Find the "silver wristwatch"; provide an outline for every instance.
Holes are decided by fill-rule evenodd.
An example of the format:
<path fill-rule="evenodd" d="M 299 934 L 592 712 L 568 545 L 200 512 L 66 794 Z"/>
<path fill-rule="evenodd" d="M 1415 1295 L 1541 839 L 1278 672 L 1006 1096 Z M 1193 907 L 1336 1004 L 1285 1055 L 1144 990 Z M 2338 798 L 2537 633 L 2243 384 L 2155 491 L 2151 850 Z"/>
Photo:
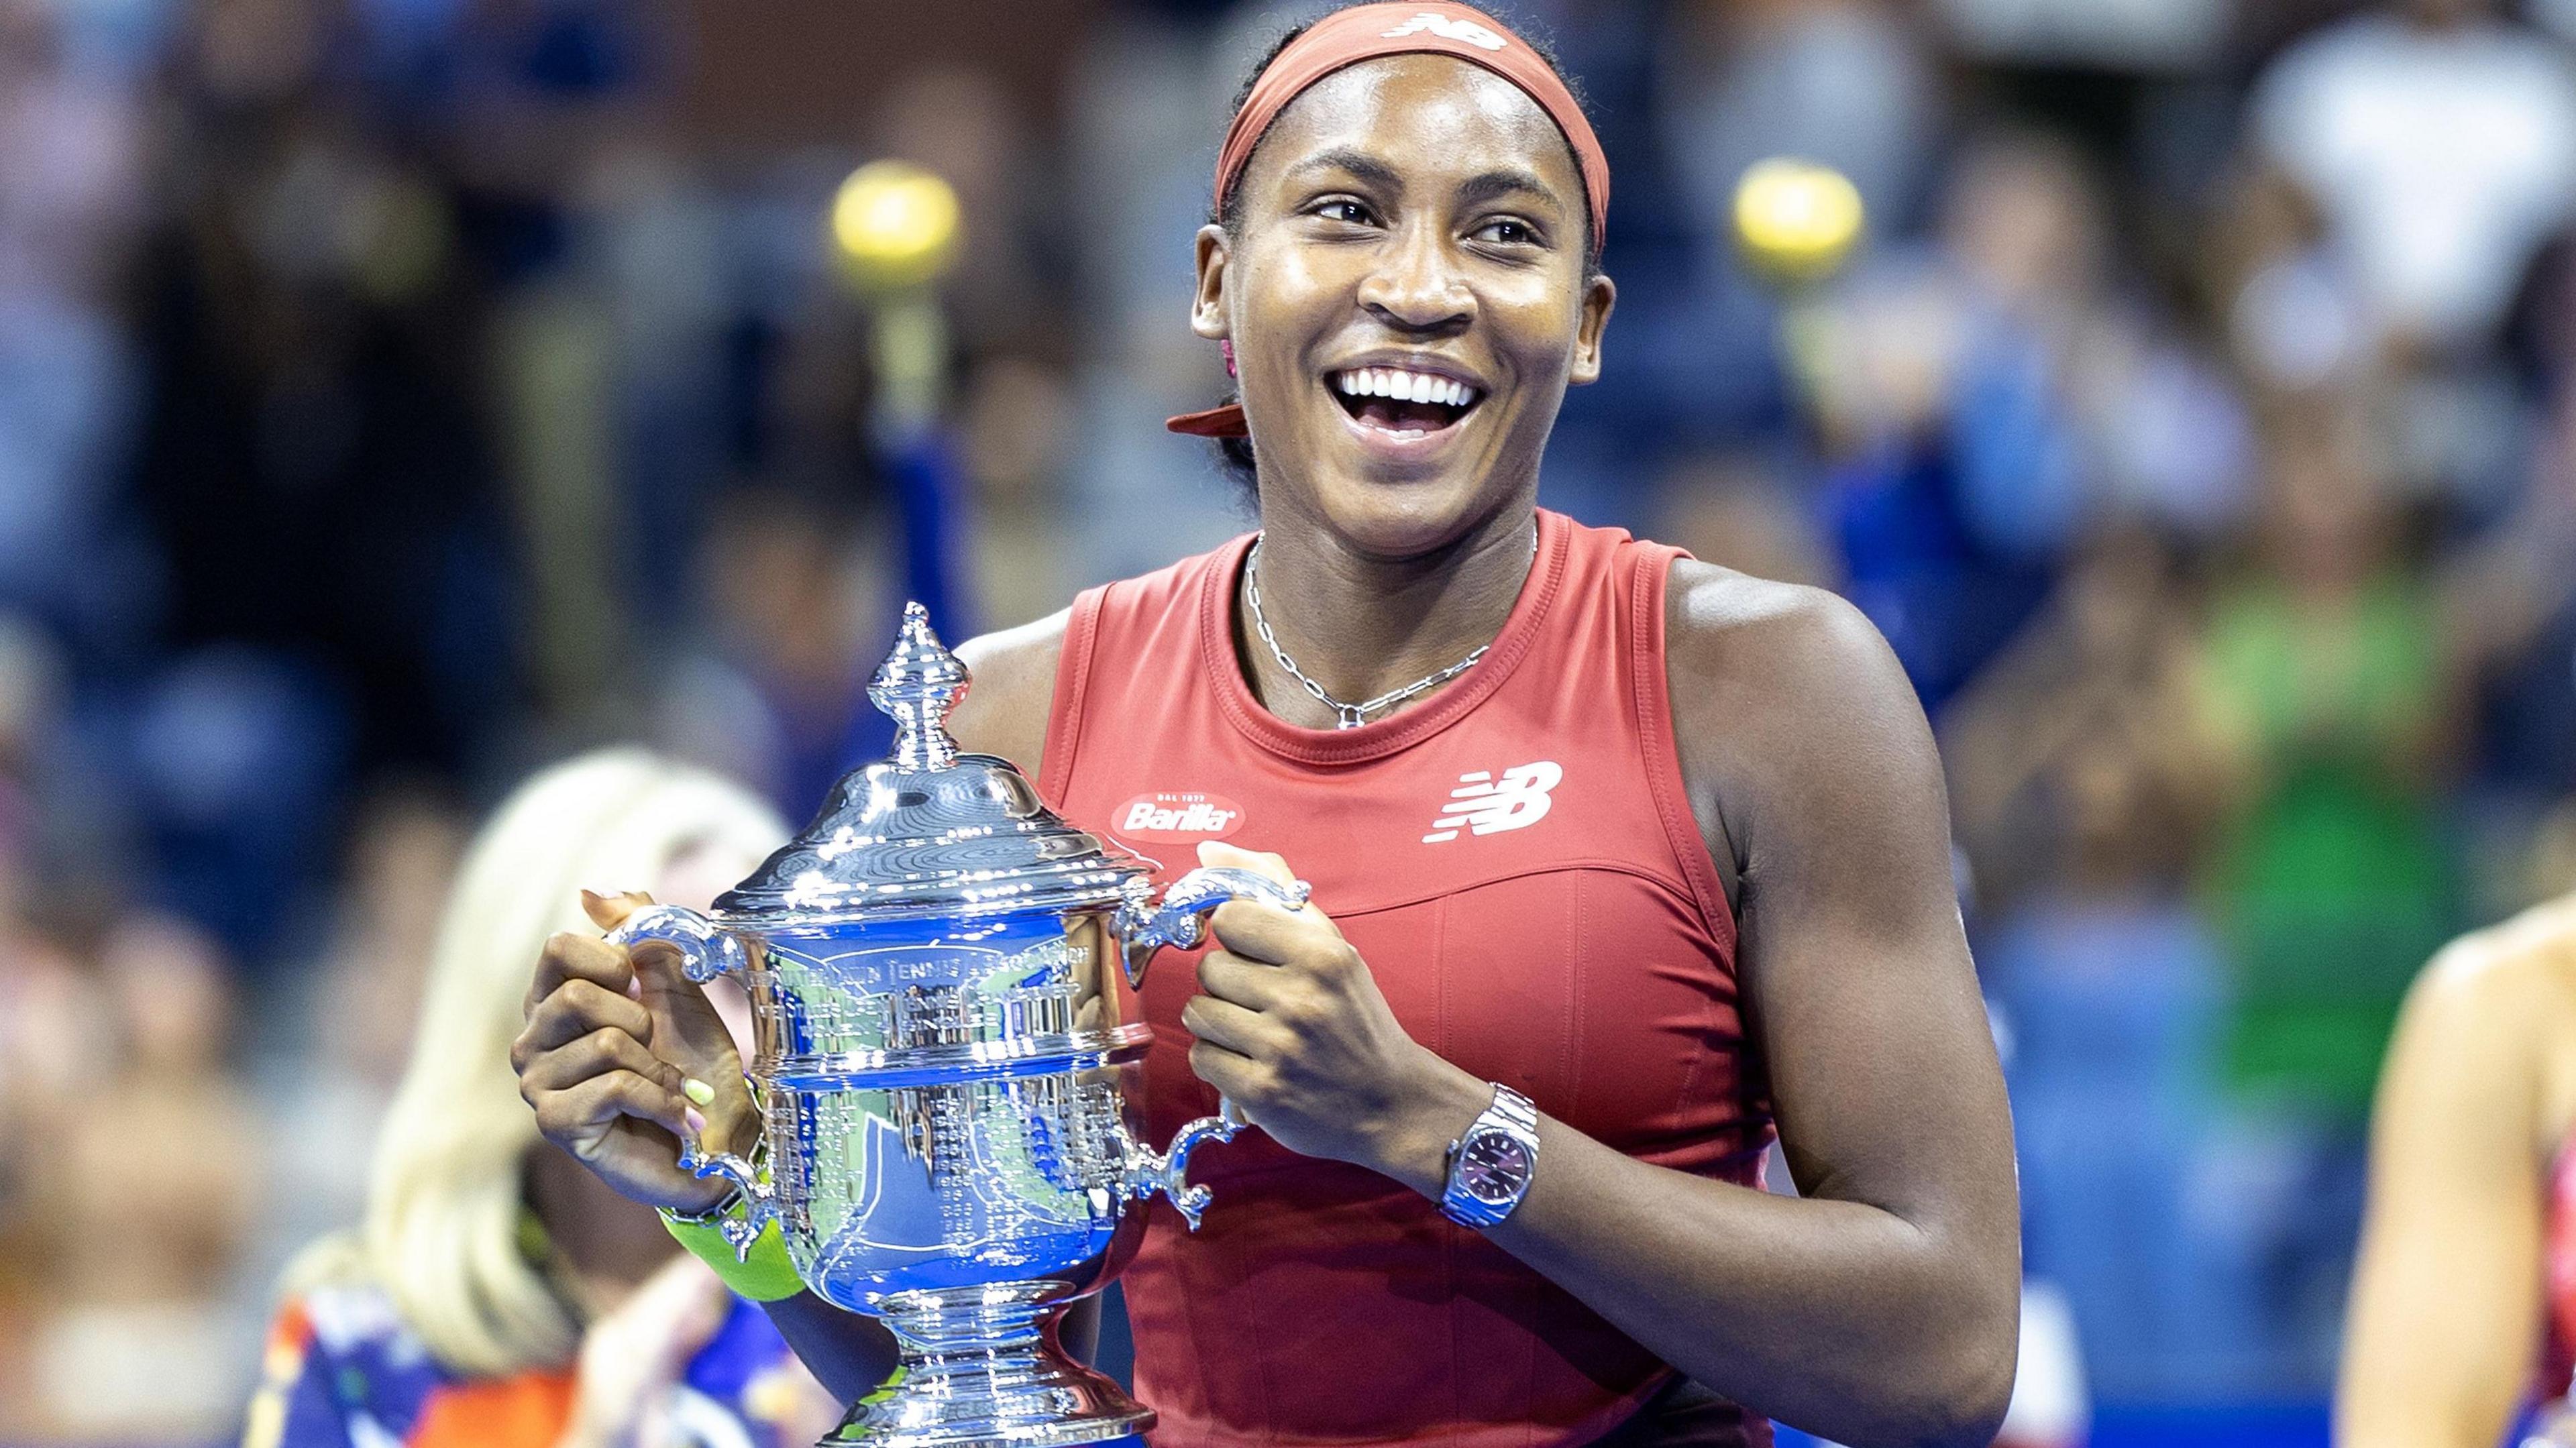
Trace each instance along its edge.
<path fill-rule="evenodd" d="M 1520 1203 L 1534 1178 L 1539 1146 L 1537 1111 L 1529 1099 L 1511 1088 L 1495 1082 L 1492 1102 L 1447 1149 L 1446 1183 L 1439 1207 L 1451 1220 L 1475 1229 L 1488 1229 L 1504 1221 Z"/>

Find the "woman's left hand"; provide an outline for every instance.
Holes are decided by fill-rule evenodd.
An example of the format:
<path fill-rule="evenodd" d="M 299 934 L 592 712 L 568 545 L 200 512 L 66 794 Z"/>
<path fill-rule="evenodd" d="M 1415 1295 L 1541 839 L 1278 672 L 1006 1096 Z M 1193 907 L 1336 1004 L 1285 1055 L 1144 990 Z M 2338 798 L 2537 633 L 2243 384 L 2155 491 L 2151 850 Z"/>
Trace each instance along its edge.
<path fill-rule="evenodd" d="M 1292 1151 L 1364 1165 L 1436 1196 L 1445 1175 L 1445 1146 L 1487 1106 L 1492 1089 L 1414 1041 L 1397 1021 L 1367 966 L 1328 916 L 1311 904 L 1293 913 L 1259 901 L 1235 900 L 1218 908 L 1210 922 L 1217 945 L 1201 958 L 1197 974 L 1204 993 L 1186 1003 L 1181 1020 L 1197 1039 L 1189 1054 L 1192 1071 L 1230 1098 L 1242 1115 Z M 1288 885 L 1296 878 L 1283 858 L 1208 841 L 1197 848 L 1202 865 L 1248 869 Z"/>

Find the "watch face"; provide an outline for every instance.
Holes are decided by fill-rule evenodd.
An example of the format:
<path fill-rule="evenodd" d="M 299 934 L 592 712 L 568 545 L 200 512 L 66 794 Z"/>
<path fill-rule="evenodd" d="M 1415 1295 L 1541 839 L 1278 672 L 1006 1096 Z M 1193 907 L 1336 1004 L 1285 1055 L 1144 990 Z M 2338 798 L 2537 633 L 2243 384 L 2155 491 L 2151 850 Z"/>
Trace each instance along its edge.
<path fill-rule="evenodd" d="M 1465 1189 L 1480 1200 L 1496 1203 L 1509 1202 L 1521 1191 L 1530 1177 L 1531 1161 L 1525 1146 L 1517 1138 L 1500 1131 L 1484 1131 L 1471 1136 L 1461 1148 L 1459 1171 L 1460 1180 Z"/>

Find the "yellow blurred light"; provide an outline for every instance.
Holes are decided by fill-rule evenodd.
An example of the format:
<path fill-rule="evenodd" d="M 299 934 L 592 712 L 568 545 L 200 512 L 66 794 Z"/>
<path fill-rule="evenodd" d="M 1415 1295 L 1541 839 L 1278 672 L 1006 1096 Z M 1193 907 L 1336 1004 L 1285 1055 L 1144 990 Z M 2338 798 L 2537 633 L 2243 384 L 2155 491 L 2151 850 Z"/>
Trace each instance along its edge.
<path fill-rule="evenodd" d="M 1815 280 L 1830 274 L 1845 260 L 1862 233 L 1865 219 L 1862 197 L 1849 178 L 1830 167 L 1790 158 L 1771 158 L 1749 167 L 1740 180 L 1734 198 L 1734 219 L 1738 241 L 1749 260 L 1760 269 L 1793 280 Z"/>
<path fill-rule="evenodd" d="M 839 188 L 830 213 L 834 240 L 854 277 L 870 289 L 896 289 L 924 284 L 943 272 L 955 252 L 961 211 L 956 193 L 943 178 L 927 170 L 899 161 L 877 161 L 857 169 Z"/>

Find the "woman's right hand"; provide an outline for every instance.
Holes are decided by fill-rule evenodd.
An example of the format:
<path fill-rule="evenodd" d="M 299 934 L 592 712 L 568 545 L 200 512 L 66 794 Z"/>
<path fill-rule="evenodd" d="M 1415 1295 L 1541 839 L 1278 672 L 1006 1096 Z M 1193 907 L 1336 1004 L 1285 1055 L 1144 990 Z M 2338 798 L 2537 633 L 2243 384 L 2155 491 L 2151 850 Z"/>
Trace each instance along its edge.
<path fill-rule="evenodd" d="M 723 1180 L 695 1177 L 678 1165 L 679 1136 L 695 1134 L 709 1151 L 741 1151 L 758 1131 L 757 1114 L 733 1039 L 703 990 L 684 976 L 675 947 L 643 941 L 632 949 L 571 931 L 547 941 L 525 1001 L 525 1027 L 511 1047 L 511 1061 L 543 1135 L 633 1201 L 683 1212 L 703 1211 L 732 1189 Z M 585 911 L 605 931 L 651 901 L 637 892 L 607 898 L 584 891 Z"/>
<path fill-rule="evenodd" d="M 589 1325 L 582 1338 L 572 1413 L 554 1448 L 634 1448 L 638 1444 L 697 1442 L 697 1437 L 672 1431 L 669 1419 L 672 1390 L 683 1382 L 689 1364 L 723 1326 L 734 1300 L 723 1283 L 702 1262 L 680 1253 L 639 1286 L 624 1302 Z"/>

